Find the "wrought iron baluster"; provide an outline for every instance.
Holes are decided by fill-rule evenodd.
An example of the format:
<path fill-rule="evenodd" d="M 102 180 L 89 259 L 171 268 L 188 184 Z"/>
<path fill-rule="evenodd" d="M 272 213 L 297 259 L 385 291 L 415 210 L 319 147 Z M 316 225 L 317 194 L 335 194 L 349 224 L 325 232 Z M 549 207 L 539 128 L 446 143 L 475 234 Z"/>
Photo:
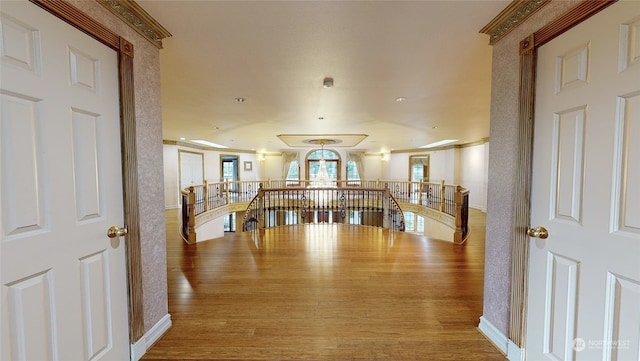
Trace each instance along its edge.
<path fill-rule="evenodd" d="M 340 215 L 342 219 L 343 223 L 344 222 L 346 215 L 346 204 L 345 200 L 346 196 L 345 197 L 345 192 L 344 189 L 339 197 L 339 201 Z"/>

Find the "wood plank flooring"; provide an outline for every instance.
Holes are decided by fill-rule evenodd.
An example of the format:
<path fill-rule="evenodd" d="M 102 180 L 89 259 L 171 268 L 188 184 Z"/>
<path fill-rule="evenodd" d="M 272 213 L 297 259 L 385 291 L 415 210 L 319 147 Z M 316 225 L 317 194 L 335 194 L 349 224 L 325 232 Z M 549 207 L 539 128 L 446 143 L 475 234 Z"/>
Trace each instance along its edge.
<path fill-rule="evenodd" d="M 238 233 L 188 246 L 177 235 L 178 211 L 167 210 L 169 311 L 174 325 L 143 357 L 144 361 L 166 360 L 507 360 L 476 328 L 482 312 L 484 253 L 484 213 L 472 209 L 470 213 L 471 239 L 463 246 L 402 232 L 387 232 L 372 228 L 334 225 L 301 225 L 268 230 L 261 242 L 254 241 L 249 233 Z"/>

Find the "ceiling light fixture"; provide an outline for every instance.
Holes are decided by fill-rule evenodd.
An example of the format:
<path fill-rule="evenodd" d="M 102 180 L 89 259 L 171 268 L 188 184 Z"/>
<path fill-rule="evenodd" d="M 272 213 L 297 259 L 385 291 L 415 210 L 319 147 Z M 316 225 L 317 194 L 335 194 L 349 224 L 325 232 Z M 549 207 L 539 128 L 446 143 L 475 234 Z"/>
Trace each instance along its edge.
<path fill-rule="evenodd" d="M 328 77 L 323 80 L 323 87 L 326 88 L 332 88 L 334 84 L 334 82 L 333 78 Z"/>
<path fill-rule="evenodd" d="M 208 141 L 204 140 L 191 140 L 191 142 L 199 144 L 216 148 L 229 148 L 226 146 L 222 145 Z"/>
<path fill-rule="evenodd" d="M 327 171 L 326 162 L 324 158 L 324 144 L 334 144 L 336 140 L 328 139 L 318 139 L 314 140 L 315 144 L 321 144 L 321 158 L 319 161 L 319 169 L 317 173 L 312 177 L 311 182 L 311 187 L 329 187 L 333 186 L 332 180 Z"/>
<path fill-rule="evenodd" d="M 403 102 L 407 100 L 407 98 L 405 97 L 398 97 L 394 100 L 397 102 Z"/>
<path fill-rule="evenodd" d="M 239 103 L 244 103 L 246 99 L 242 97 L 236 97 L 234 100 Z"/>
<path fill-rule="evenodd" d="M 428 144 L 420 147 L 421 148 L 430 148 L 444 145 L 456 142 L 459 140 L 455 140 L 447 139 L 449 140 L 444 140 Z"/>

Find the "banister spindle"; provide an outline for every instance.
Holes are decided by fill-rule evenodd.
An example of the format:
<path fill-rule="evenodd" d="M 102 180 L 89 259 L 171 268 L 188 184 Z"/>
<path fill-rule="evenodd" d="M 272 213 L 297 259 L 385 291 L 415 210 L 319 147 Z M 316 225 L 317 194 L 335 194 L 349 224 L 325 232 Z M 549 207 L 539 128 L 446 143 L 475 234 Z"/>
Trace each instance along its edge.
<path fill-rule="evenodd" d="M 209 193 L 208 188 L 208 182 L 206 179 L 204 182 L 203 196 L 204 198 L 205 207 L 204 211 L 206 212 L 210 210 L 210 207 L 208 193 Z"/>

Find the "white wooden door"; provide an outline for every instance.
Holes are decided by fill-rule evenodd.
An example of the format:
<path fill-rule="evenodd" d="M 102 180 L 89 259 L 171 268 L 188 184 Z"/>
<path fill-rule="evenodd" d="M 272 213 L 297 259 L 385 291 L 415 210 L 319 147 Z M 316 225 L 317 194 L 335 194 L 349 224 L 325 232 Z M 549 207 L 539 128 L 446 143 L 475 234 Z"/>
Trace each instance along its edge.
<path fill-rule="evenodd" d="M 203 175 L 204 171 L 204 154 L 194 152 L 179 150 L 180 187 L 179 191 L 183 190 L 188 187 L 194 185 L 199 185 L 204 184 L 204 179 Z"/>
<path fill-rule="evenodd" d="M 107 238 L 107 229 L 113 225 L 123 226 L 123 200 L 121 168 L 117 53 L 27 1 L 3 1 L 1 5 L 1 84 L 0 162 L 1 188 L 1 273 L 2 287 L 1 310 L 2 360 L 129 360 L 128 318 L 124 237 Z"/>
<path fill-rule="evenodd" d="M 538 54 L 531 209 L 532 227 L 542 226 L 548 230 L 548 239 L 530 238 L 530 252 L 527 326 L 525 352 L 527 360 L 640 360 L 640 322 L 640 7 L 636 1 L 620 1 L 540 48 Z"/>

